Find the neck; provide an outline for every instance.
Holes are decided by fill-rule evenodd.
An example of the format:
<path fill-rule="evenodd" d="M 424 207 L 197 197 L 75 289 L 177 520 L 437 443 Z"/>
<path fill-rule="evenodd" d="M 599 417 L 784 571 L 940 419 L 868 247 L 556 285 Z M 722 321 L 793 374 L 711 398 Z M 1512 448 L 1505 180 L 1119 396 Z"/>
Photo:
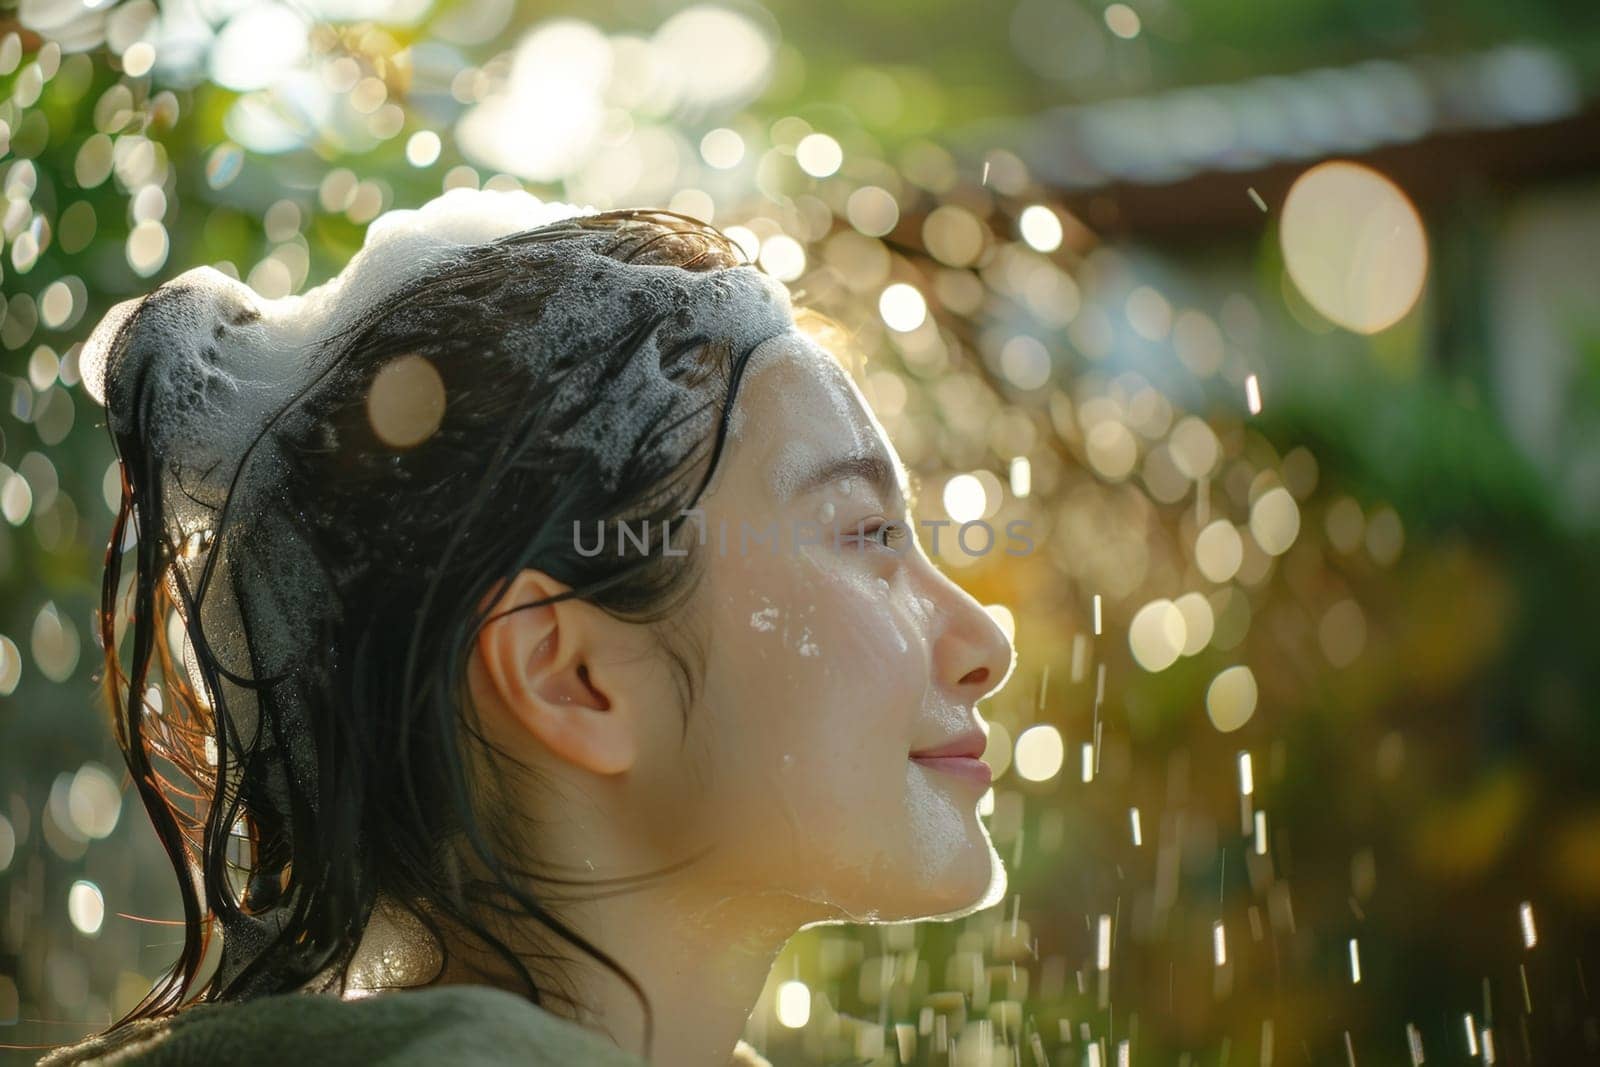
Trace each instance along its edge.
<path fill-rule="evenodd" d="M 572 917 L 571 924 L 626 968 L 649 998 L 652 1027 L 648 1060 L 656 1067 L 686 1067 L 727 1063 L 781 949 L 807 917 L 796 901 L 727 897 L 711 900 L 683 888 L 666 886 L 585 902 Z M 624 1049 L 645 1054 L 645 1013 L 639 998 L 619 976 L 587 957 L 579 959 L 574 983 L 579 1021 L 607 1033 Z"/>
<path fill-rule="evenodd" d="M 561 918 L 571 928 L 614 959 L 639 983 L 651 1006 L 651 1044 L 647 1050 L 644 1008 L 631 986 L 610 969 L 574 947 L 561 945 L 567 959 L 558 989 L 572 994 L 572 1003 L 557 995 L 543 1001 L 547 1010 L 607 1035 L 621 1048 L 647 1058 L 654 1067 L 701 1067 L 728 1062 L 778 955 L 793 932 L 818 917 L 815 906 L 784 896 L 711 896 L 694 887 L 673 883 L 669 878 L 642 888 L 562 905 Z M 436 957 L 420 946 L 416 922 L 389 905 L 375 911 L 352 969 L 352 985 L 407 985 L 429 980 L 436 971 Z M 485 966 L 481 955 L 472 962 L 454 943 L 439 984 L 490 984 L 521 992 L 524 986 L 513 974 Z M 503 935 L 508 944 L 550 946 L 551 938 L 542 927 Z M 373 981 L 369 961 L 380 960 L 387 980 Z M 542 974 L 529 964 L 537 980 Z"/>

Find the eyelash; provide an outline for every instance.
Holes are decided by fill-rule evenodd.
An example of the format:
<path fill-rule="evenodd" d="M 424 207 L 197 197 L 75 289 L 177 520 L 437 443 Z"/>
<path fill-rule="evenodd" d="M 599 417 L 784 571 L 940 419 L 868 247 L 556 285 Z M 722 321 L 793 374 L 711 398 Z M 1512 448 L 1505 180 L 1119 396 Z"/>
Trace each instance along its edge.
<path fill-rule="evenodd" d="M 890 549 L 907 535 L 907 530 L 903 524 L 884 520 L 874 520 L 877 524 L 870 527 L 862 526 L 862 535 L 871 538 L 881 547 Z M 881 531 L 888 533 L 887 539 L 882 539 L 875 537 Z"/>

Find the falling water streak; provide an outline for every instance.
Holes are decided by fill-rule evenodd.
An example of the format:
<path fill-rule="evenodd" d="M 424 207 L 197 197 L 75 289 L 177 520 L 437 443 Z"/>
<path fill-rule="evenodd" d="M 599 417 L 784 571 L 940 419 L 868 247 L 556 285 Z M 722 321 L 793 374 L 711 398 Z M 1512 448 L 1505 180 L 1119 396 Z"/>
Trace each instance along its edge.
<path fill-rule="evenodd" d="M 1258 192 L 1253 187 L 1249 187 L 1247 191 L 1250 198 L 1257 208 L 1265 214 L 1268 210 L 1268 205 Z"/>
<path fill-rule="evenodd" d="M 1141 818 L 1139 808 L 1135 806 L 1130 808 L 1130 820 L 1133 845 L 1137 848 L 1142 846 L 1142 841 Z"/>
<path fill-rule="evenodd" d="M 1096 636 L 1102 635 L 1102 598 L 1100 594 L 1095 594 L 1093 598 L 1093 629 Z"/>
<path fill-rule="evenodd" d="M 1264 1019 L 1262 1023 L 1260 1062 L 1261 1067 L 1271 1067 L 1273 1059 L 1274 1033 L 1272 1019 Z"/>
<path fill-rule="evenodd" d="M 1353 1042 L 1348 1030 L 1343 1032 L 1344 1042 L 1350 1067 L 1356 1067 L 1356 1059 L 1353 1047 Z"/>
<path fill-rule="evenodd" d="M 1213 941 L 1214 965 L 1219 968 L 1225 965 L 1227 961 L 1225 926 L 1222 920 L 1216 920 L 1213 925 Z"/>
<path fill-rule="evenodd" d="M 916 1043 L 916 1027 L 908 1023 L 896 1023 L 895 1028 L 896 1041 L 900 1062 L 905 1063 L 910 1062 L 915 1055 Z"/>
<path fill-rule="evenodd" d="M 1081 774 L 1083 783 L 1089 783 L 1093 780 L 1094 762 L 1094 747 L 1092 743 L 1084 742 L 1081 747 Z"/>
<path fill-rule="evenodd" d="M 1080 633 L 1074 635 L 1072 655 L 1071 680 L 1074 684 L 1082 681 L 1086 667 L 1086 660 L 1087 642 L 1085 637 Z"/>
<path fill-rule="evenodd" d="M 1352 984 L 1359 984 L 1361 980 L 1361 972 L 1358 943 L 1357 939 L 1353 938 L 1349 940 L 1349 953 Z"/>
<path fill-rule="evenodd" d="M 985 160 L 983 167 L 982 175 L 980 181 L 980 186 L 986 186 L 990 168 L 990 160 Z"/>
<path fill-rule="evenodd" d="M 1251 754 L 1245 749 L 1238 754 L 1239 787 L 1241 796 L 1249 796 L 1253 794 L 1253 771 Z"/>
<path fill-rule="evenodd" d="M 1131 1043 L 1130 1039 L 1123 1039 L 1118 1042 L 1117 1063 L 1117 1067 L 1131 1067 Z"/>
<path fill-rule="evenodd" d="M 1473 1014 L 1469 1012 L 1464 1014 L 1463 1021 L 1469 1056 L 1476 1057 L 1479 1052 L 1477 1036 L 1477 1030 Z"/>
<path fill-rule="evenodd" d="M 1111 957 L 1112 917 L 1108 914 L 1103 914 L 1099 916 L 1097 944 L 1097 969 L 1101 972 L 1109 971 Z"/>
<path fill-rule="evenodd" d="M 1531 902 L 1522 902 L 1519 906 L 1519 912 L 1523 938 L 1526 949 L 1532 949 L 1537 943 L 1537 935 Z"/>
<path fill-rule="evenodd" d="M 1480 1040 L 1484 1065 L 1493 1065 L 1496 1061 L 1495 1050 L 1492 1029 L 1484 1026 L 1480 1034 Z"/>
<path fill-rule="evenodd" d="M 1266 812 L 1258 810 L 1254 814 L 1254 827 L 1255 851 L 1257 855 L 1267 855 L 1267 839 Z"/>
<path fill-rule="evenodd" d="M 1013 495 L 1019 498 L 1027 498 L 1031 492 L 1031 464 L 1027 456 L 1014 456 L 1010 465 L 1009 478 Z"/>
<path fill-rule="evenodd" d="M 1412 1067 L 1420 1067 L 1424 1062 L 1424 1051 L 1420 1031 L 1413 1023 L 1407 1022 L 1406 1027 L 1406 1032 Z"/>
<path fill-rule="evenodd" d="M 1527 979 L 1525 964 L 1519 964 L 1519 970 L 1526 1014 L 1531 1015 L 1532 1013 L 1531 995 Z"/>
<path fill-rule="evenodd" d="M 1258 415 L 1262 408 L 1262 404 L 1258 379 L 1254 373 L 1246 378 L 1246 393 L 1248 409 L 1251 415 Z"/>
<path fill-rule="evenodd" d="M 1046 663 L 1042 673 L 1037 704 L 1037 710 L 1042 711 L 1044 707 L 1049 678 L 1050 668 L 1050 664 Z"/>

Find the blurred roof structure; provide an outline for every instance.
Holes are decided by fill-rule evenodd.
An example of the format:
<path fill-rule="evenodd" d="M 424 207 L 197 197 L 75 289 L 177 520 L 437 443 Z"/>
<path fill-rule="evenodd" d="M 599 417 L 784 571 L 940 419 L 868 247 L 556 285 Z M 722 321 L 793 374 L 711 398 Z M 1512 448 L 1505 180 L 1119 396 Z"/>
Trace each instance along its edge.
<path fill-rule="evenodd" d="M 1035 180 L 1058 188 L 1096 229 L 1181 234 L 1252 225 L 1267 203 L 1278 203 L 1307 164 L 1330 157 L 1358 159 L 1386 173 L 1423 202 L 1485 180 L 1518 181 L 1593 167 L 1600 159 L 1600 105 L 1585 96 L 1579 71 L 1562 53 L 1541 45 L 1516 44 L 1456 57 L 1366 61 L 1349 66 L 1259 77 L 1233 84 L 1175 89 L 1146 95 L 1056 107 L 1036 115 L 969 127 L 953 138 L 958 154 L 979 157 L 1000 147 L 1016 154 Z"/>

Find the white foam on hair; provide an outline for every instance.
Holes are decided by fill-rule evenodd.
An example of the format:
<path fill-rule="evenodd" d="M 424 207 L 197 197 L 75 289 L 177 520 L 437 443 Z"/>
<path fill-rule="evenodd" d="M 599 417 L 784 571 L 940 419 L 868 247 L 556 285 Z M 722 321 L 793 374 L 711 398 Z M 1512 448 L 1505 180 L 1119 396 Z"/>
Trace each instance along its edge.
<path fill-rule="evenodd" d="M 252 367 L 291 355 L 292 350 L 354 318 L 374 302 L 441 258 L 453 247 L 484 242 L 504 235 L 599 211 L 595 207 L 544 201 L 522 190 L 475 190 L 454 189 L 416 209 L 396 209 L 385 213 L 369 224 L 362 246 L 337 275 L 304 293 L 272 299 L 262 297 L 247 285 L 210 266 L 197 267 L 176 276 L 159 287 L 197 289 L 211 294 L 218 302 L 259 313 L 261 325 L 255 340 L 273 343 L 273 350 L 240 351 L 229 363 Z M 83 385 L 98 402 L 105 405 L 105 362 L 118 331 L 145 298 L 122 301 L 107 312 L 90 334 L 79 357 Z M 169 323 L 177 334 L 184 323 Z M 203 325 L 190 320 L 191 332 Z"/>
<path fill-rule="evenodd" d="M 239 575 L 251 591 L 251 648 L 244 649 L 240 611 L 227 576 L 231 548 L 223 545 L 201 615 L 206 637 L 226 669 L 248 676 L 270 674 L 296 663 L 309 637 L 304 609 L 320 595 L 320 564 L 300 534 L 305 523 L 268 506 L 285 469 L 263 425 L 306 384 L 329 338 L 351 326 L 410 283 L 469 247 L 597 212 L 594 207 L 544 201 L 526 192 L 457 189 L 413 210 L 391 210 L 369 225 L 362 247 L 336 276 L 304 293 L 270 300 L 211 266 L 185 270 L 145 297 L 116 304 L 93 329 L 79 357 L 85 387 L 105 408 L 113 432 L 132 432 L 135 396 L 146 410 L 139 424 L 147 451 L 165 464 L 167 535 L 178 543 L 215 523 L 237 473 L 228 526 L 250 521 L 275 554 L 270 572 Z M 595 235 L 528 248 L 529 257 L 571 256 L 537 321 L 509 342 L 535 362 L 560 352 L 607 351 L 645 319 L 663 321 L 648 345 L 605 381 L 573 375 L 551 400 L 575 415 L 562 443 L 593 456 L 607 482 L 616 479 L 653 422 L 688 390 L 664 374 L 659 359 L 673 344 L 727 335 L 739 352 L 793 326 L 789 293 L 782 283 L 750 267 L 695 272 L 665 264 L 620 262 L 597 250 L 607 235 Z M 223 680 L 224 694 L 248 745 L 253 735 L 253 695 Z M 180 563 L 192 593 L 210 550 Z"/>

